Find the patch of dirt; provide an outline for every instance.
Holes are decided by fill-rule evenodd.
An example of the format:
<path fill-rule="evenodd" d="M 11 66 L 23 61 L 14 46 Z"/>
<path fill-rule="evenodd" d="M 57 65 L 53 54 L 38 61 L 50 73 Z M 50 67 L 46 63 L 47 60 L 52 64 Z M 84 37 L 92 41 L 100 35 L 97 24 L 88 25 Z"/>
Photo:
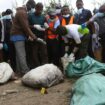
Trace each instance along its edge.
<path fill-rule="evenodd" d="M 64 82 L 52 87 L 48 88 L 47 90 L 48 94 L 46 94 L 42 95 L 40 91 L 40 89 L 30 88 L 23 85 L 22 84 L 21 82 L 17 83 L 19 82 L 15 82 L 13 81 L 9 82 L 6 84 L 0 86 L 0 105 L 69 105 L 70 96 L 70 92 L 73 84 L 75 81 L 74 79 L 65 79 L 65 81 Z"/>

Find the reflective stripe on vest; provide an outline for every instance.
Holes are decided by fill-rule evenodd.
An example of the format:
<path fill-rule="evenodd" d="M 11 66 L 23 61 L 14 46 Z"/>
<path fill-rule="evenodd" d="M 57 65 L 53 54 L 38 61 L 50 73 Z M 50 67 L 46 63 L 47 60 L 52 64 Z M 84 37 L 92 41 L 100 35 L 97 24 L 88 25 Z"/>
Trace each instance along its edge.
<path fill-rule="evenodd" d="M 61 25 L 63 26 L 67 25 L 66 22 L 66 21 L 63 17 Z M 73 24 L 74 16 L 71 16 L 70 21 L 69 19 L 69 24 Z"/>
<path fill-rule="evenodd" d="M 57 37 L 57 35 L 48 35 L 48 39 L 56 39 Z"/>

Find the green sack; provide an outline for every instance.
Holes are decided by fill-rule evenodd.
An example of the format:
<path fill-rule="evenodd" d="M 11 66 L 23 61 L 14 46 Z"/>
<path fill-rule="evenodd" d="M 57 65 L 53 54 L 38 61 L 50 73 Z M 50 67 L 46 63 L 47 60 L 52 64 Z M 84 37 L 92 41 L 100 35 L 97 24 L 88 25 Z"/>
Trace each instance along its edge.
<path fill-rule="evenodd" d="M 73 63 L 69 63 L 67 67 L 65 72 L 66 72 L 67 77 L 77 76 L 81 76 L 92 73 L 101 72 L 105 72 L 105 64 L 103 63 L 101 63 L 88 56 L 82 59 L 80 59 L 76 61 Z"/>
<path fill-rule="evenodd" d="M 98 74 L 94 73 L 93 74 L 87 75 L 82 77 L 78 80 L 77 81 L 74 85 L 72 91 L 72 95 L 70 103 L 70 105 L 105 105 L 105 76 L 101 75 L 103 74 Z"/>

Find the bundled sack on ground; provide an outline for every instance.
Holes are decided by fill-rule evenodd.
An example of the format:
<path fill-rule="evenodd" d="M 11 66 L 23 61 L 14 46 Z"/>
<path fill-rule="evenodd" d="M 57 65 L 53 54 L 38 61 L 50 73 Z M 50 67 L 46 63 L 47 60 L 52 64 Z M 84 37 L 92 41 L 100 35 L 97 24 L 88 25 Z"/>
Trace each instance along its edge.
<path fill-rule="evenodd" d="M 81 76 L 93 73 L 99 72 L 103 72 L 104 74 L 105 70 L 105 64 L 103 63 L 101 63 L 88 56 L 84 58 L 83 58 L 71 63 L 72 62 L 69 63 L 67 67 L 65 72 L 66 72 L 67 77 L 77 76 L 75 77 L 80 76 Z"/>
<path fill-rule="evenodd" d="M 23 76 L 22 81 L 22 83 L 28 86 L 35 87 L 40 87 L 38 88 L 43 87 L 50 87 L 59 83 L 62 81 L 63 81 L 63 75 L 59 68 L 56 66 L 52 64 L 47 64 L 40 66 L 34 69 L 33 69 Z"/>
<path fill-rule="evenodd" d="M 0 84 L 4 84 L 5 83 L 12 77 L 13 73 L 13 71 L 9 64 L 5 62 L 1 62 L 3 63 L 0 63 Z"/>
<path fill-rule="evenodd" d="M 101 74 L 97 73 L 93 73 L 93 74 L 86 75 L 82 77 L 78 80 L 77 81 L 74 85 L 72 91 L 72 95 L 70 99 L 70 104 L 68 105 L 105 105 L 105 76 L 104 76 Z"/>

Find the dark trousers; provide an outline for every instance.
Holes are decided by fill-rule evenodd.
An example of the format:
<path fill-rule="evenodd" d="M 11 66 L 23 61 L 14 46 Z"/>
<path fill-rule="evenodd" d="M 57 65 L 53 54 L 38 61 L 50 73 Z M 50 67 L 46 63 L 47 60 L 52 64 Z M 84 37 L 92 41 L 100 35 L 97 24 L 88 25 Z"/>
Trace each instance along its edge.
<path fill-rule="evenodd" d="M 28 41 L 27 43 L 26 41 L 26 50 L 27 54 L 26 52 L 27 58 L 28 66 L 32 69 L 38 66 L 48 63 L 47 47 L 46 45 L 40 42 L 35 41 L 33 42 Z"/>
<path fill-rule="evenodd" d="M 94 58 L 94 54 L 92 50 L 92 35 L 89 35 L 89 39 L 88 50 L 88 55 L 93 58 Z"/>
<path fill-rule="evenodd" d="M 102 34 L 98 36 L 101 38 L 100 41 L 102 48 L 102 62 L 105 63 L 105 33 Z"/>
<path fill-rule="evenodd" d="M 47 47 L 48 53 L 49 63 L 52 63 L 56 65 L 57 66 L 59 66 L 60 61 L 60 57 L 59 46 L 59 41 L 56 39 L 48 39 L 47 42 Z"/>
<path fill-rule="evenodd" d="M 59 41 L 59 51 L 60 53 L 59 52 L 60 57 L 63 57 L 65 53 L 65 43 L 61 36 L 58 37 Z"/>
<path fill-rule="evenodd" d="M 13 42 L 8 42 L 6 43 L 8 47 L 8 50 L 7 51 L 3 50 L 4 56 L 4 61 L 9 63 L 10 63 L 11 66 L 13 70 L 16 70 L 16 55 L 15 48 Z M 8 61 L 9 61 L 10 62 L 8 62 Z"/>
<path fill-rule="evenodd" d="M 3 50 L 0 50 L 0 63 L 4 61 L 3 58 Z"/>
<path fill-rule="evenodd" d="M 81 43 L 79 47 L 79 49 L 76 55 L 76 59 L 80 59 L 86 57 L 88 54 L 88 47 L 90 39 L 90 36 L 88 35 L 84 35 L 81 39 Z"/>

